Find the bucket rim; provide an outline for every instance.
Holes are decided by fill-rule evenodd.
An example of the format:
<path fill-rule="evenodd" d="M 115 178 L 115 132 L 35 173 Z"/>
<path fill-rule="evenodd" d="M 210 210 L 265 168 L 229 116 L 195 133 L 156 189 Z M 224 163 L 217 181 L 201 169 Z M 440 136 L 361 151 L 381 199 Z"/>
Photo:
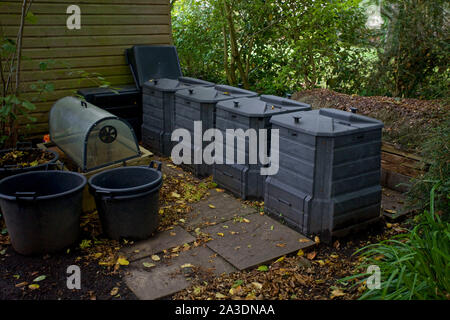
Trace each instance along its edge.
<path fill-rule="evenodd" d="M 17 166 L 13 167 L 0 167 L 0 172 L 12 173 L 17 172 L 35 170 L 39 168 L 44 168 L 50 164 L 54 163 L 59 160 L 59 156 L 58 152 L 49 149 L 31 148 L 29 149 L 36 150 L 40 150 L 53 154 L 54 157 L 46 162 L 46 163 L 36 165 L 38 166 L 28 167 L 21 167 Z M 0 150 L 0 153 L 4 153 L 14 151 L 15 149 L 11 148 L 7 149 L 4 149 Z M 18 150 L 26 150 L 24 149 L 17 149 Z"/>
<path fill-rule="evenodd" d="M 52 170 L 47 170 L 45 171 L 35 171 L 22 173 L 7 177 L 1 180 L 0 181 L 0 185 L 7 183 L 11 180 L 28 176 L 34 175 L 47 174 L 45 175 L 59 174 L 76 176 L 80 178 L 82 182 L 76 187 L 66 191 L 54 194 L 48 195 L 37 196 L 32 198 L 34 200 L 44 200 L 53 199 L 69 195 L 77 192 L 83 189 L 87 185 L 87 180 L 85 176 L 79 173 L 70 171 Z M 15 196 L 11 196 L 0 192 L 0 199 L 8 200 L 13 201 L 17 201 L 19 197 Z M 30 199 L 32 197 L 23 197 Z"/>
<path fill-rule="evenodd" d="M 149 189 L 153 189 L 155 186 L 159 185 L 162 181 L 162 172 L 153 168 L 145 166 L 127 166 L 123 167 L 115 168 L 100 172 L 94 175 L 89 178 L 88 183 L 89 187 L 95 191 L 93 192 L 100 191 L 107 192 L 115 195 L 128 194 L 131 192 L 136 192 L 145 191 Z M 156 179 L 149 183 L 140 185 L 135 187 L 125 188 L 108 188 L 97 185 L 93 183 L 93 180 L 99 176 L 112 172 L 124 170 L 128 169 L 132 169 L 149 170 L 154 172 L 158 175 Z"/>

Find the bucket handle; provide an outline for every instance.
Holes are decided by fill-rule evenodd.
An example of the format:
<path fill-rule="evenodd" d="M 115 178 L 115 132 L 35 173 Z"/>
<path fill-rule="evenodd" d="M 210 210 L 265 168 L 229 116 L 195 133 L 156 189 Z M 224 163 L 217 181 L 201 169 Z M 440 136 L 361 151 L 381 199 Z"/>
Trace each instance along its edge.
<path fill-rule="evenodd" d="M 14 195 L 17 201 L 21 200 L 26 201 L 35 201 L 37 196 L 36 192 L 15 192 Z"/>
<path fill-rule="evenodd" d="M 99 195 L 104 196 L 104 200 L 111 200 L 113 197 L 111 192 L 106 190 L 95 190 L 95 193 Z"/>
<path fill-rule="evenodd" d="M 58 162 L 60 163 L 47 163 L 45 166 L 45 171 L 47 171 L 50 169 L 48 168 L 52 166 L 56 169 L 55 170 L 63 171 L 64 169 L 64 163 L 62 162 Z"/>
<path fill-rule="evenodd" d="M 162 163 L 160 161 L 152 160 L 149 165 L 148 167 L 152 169 L 153 169 L 155 164 L 157 165 L 157 166 L 156 170 L 161 171 Z"/>

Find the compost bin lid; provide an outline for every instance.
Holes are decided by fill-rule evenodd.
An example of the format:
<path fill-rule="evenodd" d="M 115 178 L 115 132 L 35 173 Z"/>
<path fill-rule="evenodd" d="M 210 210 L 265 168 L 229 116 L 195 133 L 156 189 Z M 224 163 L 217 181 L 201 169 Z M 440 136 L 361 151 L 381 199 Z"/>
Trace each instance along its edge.
<path fill-rule="evenodd" d="M 310 135 L 319 136 L 337 136 L 350 134 L 383 128 L 383 123 L 378 120 L 364 116 L 340 110 L 328 108 L 324 108 L 324 109 L 292 113 L 272 116 L 271 123 Z"/>
<path fill-rule="evenodd" d="M 152 79 L 144 83 L 144 87 L 150 89 L 154 89 L 165 92 L 174 92 L 179 90 L 188 88 L 192 86 L 214 86 L 214 83 L 188 77 L 181 77 L 177 80 L 166 78 L 156 79 Z"/>
<path fill-rule="evenodd" d="M 119 94 L 139 94 L 140 90 L 134 85 L 121 85 L 117 87 L 99 88 L 100 87 L 92 88 L 86 88 L 80 89 L 76 92 L 80 95 L 84 97 L 88 100 L 94 95 L 98 96 L 104 94 L 104 95 Z"/>
<path fill-rule="evenodd" d="M 151 79 L 165 78 L 174 79 L 178 79 L 182 74 L 177 52 L 175 46 L 161 45 L 136 45 L 128 53 L 128 58 L 136 77 L 138 87 L 143 87 L 145 82 Z"/>
<path fill-rule="evenodd" d="M 218 103 L 216 102 L 234 98 L 247 97 L 252 97 L 257 96 L 257 93 L 250 91 L 225 85 L 217 85 L 213 87 L 198 87 L 180 90 L 175 95 L 191 101 L 202 103 Z"/>
<path fill-rule="evenodd" d="M 243 98 L 222 101 L 217 104 L 217 108 L 225 110 L 232 113 L 239 114 L 249 117 L 267 117 L 288 112 L 299 111 L 304 111 L 311 110 L 311 106 L 303 103 L 275 96 L 267 95 L 263 95 L 259 97 Z"/>

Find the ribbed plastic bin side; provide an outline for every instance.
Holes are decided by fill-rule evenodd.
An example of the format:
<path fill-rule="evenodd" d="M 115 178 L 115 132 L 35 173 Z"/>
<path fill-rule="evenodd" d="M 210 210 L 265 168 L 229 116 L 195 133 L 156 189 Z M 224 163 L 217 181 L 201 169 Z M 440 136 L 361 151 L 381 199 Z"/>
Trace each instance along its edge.
<path fill-rule="evenodd" d="M 207 129 L 215 128 L 216 116 L 216 104 L 221 101 L 246 97 L 256 97 L 257 93 L 250 91 L 225 85 L 217 85 L 213 87 L 198 87 L 185 89 L 177 91 L 175 95 L 175 128 L 183 128 L 188 130 L 193 138 L 194 136 L 194 121 L 201 121 L 202 127 L 202 136 Z M 212 172 L 212 166 L 204 164 L 193 164 L 193 158 L 190 164 L 184 164 L 185 168 L 189 169 L 197 176 L 209 176 Z M 201 152 L 200 148 L 196 149 L 192 146 L 186 146 L 186 148 L 191 148 L 191 155 L 197 152 Z M 208 143 L 203 142 L 201 149 L 203 149 Z"/>
<path fill-rule="evenodd" d="M 258 145 L 258 134 L 260 129 L 267 129 L 267 134 L 266 155 L 270 150 L 270 142 L 271 138 L 270 133 L 271 126 L 270 119 L 273 115 L 310 110 L 312 106 L 299 102 L 274 96 L 263 95 L 258 97 L 234 99 L 218 102 L 216 109 L 216 128 L 219 129 L 224 137 L 224 144 L 230 139 L 234 140 L 234 152 L 233 164 L 215 164 L 213 170 L 213 178 L 216 183 L 243 199 L 252 198 L 261 199 L 264 195 L 264 184 L 265 176 L 261 174 L 262 165 L 258 159 L 257 163 L 250 163 L 250 157 L 249 155 L 250 145 Z M 256 135 L 252 136 L 253 141 L 250 141 L 250 135 L 240 137 L 236 130 L 243 130 L 240 132 L 246 134 L 249 129 L 255 130 Z M 244 163 L 238 163 L 238 152 L 245 153 L 245 159 Z M 227 136 L 226 131 L 230 129 L 235 131 L 235 136 Z M 226 149 L 224 146 L 222 154 L 226 155 Z"/>
<path fill-rule="evenodd" d="M 175 115 L 175 93 L 176 91 L 196 86 L 214 86 L 213 83 L 197 79 L 186 77 L 181 77 L 177 80 L 165 78 L 161 79 L 153 79 L 146 82 L 143 87 L 143 127 L 145 132 L 153 131 L 155 132 L 159 131 L 163 133 L 156 136 L 162 136 L 162 141 L 146 146 L 157 153 L 169 156 L 172 148 L 171 135 L 174 129 Z M 144 137 L 142 142 L 147 143 L 150 137 Z"/>
<path fill-rule="evenodd" d="M 361 229 L 378 219 L 380 215 L 381 191 L 380 181 L 381 173 L 381 132 L 383 125 L 380 121 L 352 113 L 331 109 L 323 109 L 275 116 L 271 120 L 273 127 L 280 130 L 280 161 L 278 174 L 267 178 L 265 186 L 265 211 L 279 217 L 301 232 L 308 235 L 319 234 L 324 241 L 331 241 L 332 237 L 345 235 L 354 230 Z"/>

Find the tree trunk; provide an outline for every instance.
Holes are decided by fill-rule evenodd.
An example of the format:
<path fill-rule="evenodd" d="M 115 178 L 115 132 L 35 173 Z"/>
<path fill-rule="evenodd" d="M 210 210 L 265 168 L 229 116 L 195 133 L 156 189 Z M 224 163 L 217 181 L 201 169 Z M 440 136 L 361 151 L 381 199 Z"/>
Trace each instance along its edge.
<path fill-rule="evenodd" d="M 248 78 L 243 66 L 241 56 L 238 47 L 236 33 L 233 18 L 232 12 L 228 2 L 224 0 L 224 6 L 226 17 L 228 24 L 230 35 L 230 45 L 231 49 L 232 61 L 234 58 L 235 65 L 238 70 L 244 86 L 244 88 L 249 89 L 250 85 L 249 86 Z"/>

